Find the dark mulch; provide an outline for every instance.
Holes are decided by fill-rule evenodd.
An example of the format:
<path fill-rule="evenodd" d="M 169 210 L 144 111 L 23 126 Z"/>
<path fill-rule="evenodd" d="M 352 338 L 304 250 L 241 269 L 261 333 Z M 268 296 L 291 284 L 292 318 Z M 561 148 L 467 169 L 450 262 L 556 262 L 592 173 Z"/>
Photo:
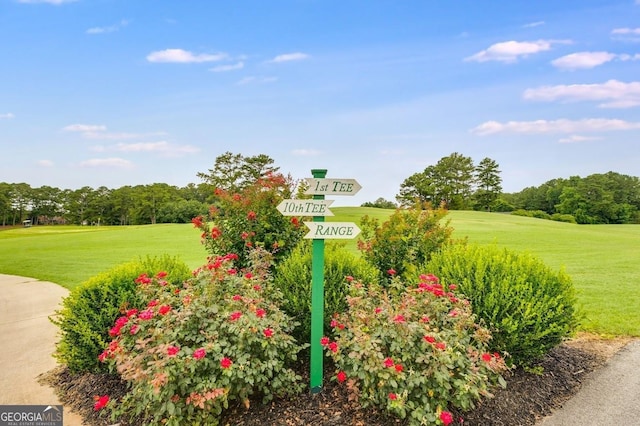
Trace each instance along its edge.
<path fill-rule="evenodd" d="M 542 373 L 538 373 L 516 369 L 507 376 L 507 388 L 496 390 L 494 398 L 482 400 L 476 409 L 464 413 L 454 412 L 459 425 L 461 417 L 465 426 L 478 425 L 511 426 L 532 425 L 558 407 L 578 390 L 586 375 L 603 364 L 607 357 L 597 348 L 564 344 L 556 348 L 536 365 Z M 356 402 L 350 400 L 344 386 L 328 380 L 321 393 L 315 394 L 306 393 L 296 398 L 275 401 L 265 405 L 254 402 L 248 410 L 243 407 L 230 407 L 221 424 L 232 426 L 263 426 L 274 425 L 291 426 L 306 425 L 375 426 L 406 425 L 403 421 L 391 418 L 376 410 L 360 408 Z M 63 404 L 84 417 L 88 425 L 103 426 L 111 423 L 93 410 L 93 396 L 107 394 L 116 399 L 124 393 L 124 384 L 112 375 L 74 375 L 64 368 L 60 367 L 40 377 L 41 381 L 55 388 Z"/>

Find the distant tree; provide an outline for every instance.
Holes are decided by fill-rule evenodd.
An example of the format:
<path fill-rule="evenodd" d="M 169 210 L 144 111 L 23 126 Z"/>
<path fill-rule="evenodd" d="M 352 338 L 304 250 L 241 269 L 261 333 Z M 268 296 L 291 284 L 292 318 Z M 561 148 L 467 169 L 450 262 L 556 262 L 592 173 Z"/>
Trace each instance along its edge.
<path fill-rule="evenodd" d="M 481 161 L 475 168 L 474 172 L 477 189 L 474 195 L 477 207 L 482 210 L 490 211 L 492 205 L 498 198 L 502 191 L 500 171 L 497 162 L 487 157 L 481 160 Z"/>
<path fill-rule="evenodd" d="M 261 178 L 278 171 L 280 167 L 273 167 L 274 160 L 265 154 L 261 154 L 254 156 L 246 157 L 241 154 L 234 154 L 230 152 L 227 152 L 217 157 L 213 168 L 208 170 L 208 174 L 200 172 L 196 174 L 200 179 L 216 188 L 235 193 L 239 192 L 246 187 L 251 185 Z"/>
<path fill-rule="evenodd" d="M 370 207 L 388 209 L 393 209 L 397 208 L 397 205 L 393 202 L 380 197 L 373 202 L 366 202 L 361 205 L 361 207 Z"/>

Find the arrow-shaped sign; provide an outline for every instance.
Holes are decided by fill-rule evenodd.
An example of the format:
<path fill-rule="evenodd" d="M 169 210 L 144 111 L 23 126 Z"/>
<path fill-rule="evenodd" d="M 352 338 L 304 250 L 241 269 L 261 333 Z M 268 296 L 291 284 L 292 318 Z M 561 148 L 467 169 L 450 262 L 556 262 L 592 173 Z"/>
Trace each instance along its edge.
<path fill-rule="evenodd" d="M 334 216 L 334 214 L 327 208 L 332 204 L 334 200 L 324 200 L 302 199 L 285 199 L 277 206 L 277 210 L 285 216 Z"/>
<path fill-rule="evenodd" d="M 306 239 L 351 239 L 358 235 L 361 230 L 355 223 L 349 222 L 303 222 L 311 231 L 303 237 Z"/>
<path fill-rule="evenodd" d="M 314 195 L 342 195 L 351 196 L 356 194 L 361 189 L 361 185 L 354 179 L 317 178 L 305 178 L 309 187 L 305 192 L 305 194 Z"/>

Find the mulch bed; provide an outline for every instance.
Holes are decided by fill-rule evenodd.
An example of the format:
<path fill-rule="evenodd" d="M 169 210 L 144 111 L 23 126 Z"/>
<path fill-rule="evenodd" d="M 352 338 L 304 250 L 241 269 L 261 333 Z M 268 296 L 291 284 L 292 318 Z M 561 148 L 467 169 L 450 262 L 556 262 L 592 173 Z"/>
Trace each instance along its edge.
<path fill-rule="evenodd" d="M 455 411 L 456 424 L 473 425 L 514 426 L 534 424 L 560 406 L 577 391 L 587 374 L 604 364 L 607 357 L 589 348 L 563 344 L 553 350 L 531 370 L 516 369 L 507 375 L 507 389 L 497 389 L 494 398 L 482 400 L 474 410 L 462 413 Z M 271 425 L 294 426 L 302 425 L 325 426 L 333 425 L 378 426 L 405 425 L 406 423 L 373 409 L 362 409 L 355 401 L 350 401 L 345 386 L 328 380 L 320 394 L 305 393 L 295 398 L 274 401 L 265 405 L 255 401 L 248 410 L 239 406 L 230 407 L 221 421 L 221 425 L 238 426 L 266 426 Z M 86 424 L 92 426 L 110 425 L 109 421 L 93 410 L 93 395 L 109 394 L 113 400 L 125 392 L 124 384 L 116 377 L 104 374 L 100 375 L 91 374 L 73 375 L 65 368 L 59 367 L 41 376 L 41 381 L 54 388 L 63 404 L 84 417 Z M 325 377 L 330 377 L 332 372 L 328 371 Z"/>

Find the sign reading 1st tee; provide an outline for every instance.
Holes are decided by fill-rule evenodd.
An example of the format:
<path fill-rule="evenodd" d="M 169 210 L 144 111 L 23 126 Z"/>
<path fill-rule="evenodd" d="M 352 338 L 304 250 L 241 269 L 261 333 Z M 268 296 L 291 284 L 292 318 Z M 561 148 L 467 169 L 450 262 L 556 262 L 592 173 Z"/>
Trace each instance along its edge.
<path fill-rule="evenodd" d="M 360 184 L 354 179 L 339 179 L 317 178 L 306 178 L 309 188 L 304 192 L 308 195 L 340 195 L 351 196 L 356 194 L 361 188 Z"/>

